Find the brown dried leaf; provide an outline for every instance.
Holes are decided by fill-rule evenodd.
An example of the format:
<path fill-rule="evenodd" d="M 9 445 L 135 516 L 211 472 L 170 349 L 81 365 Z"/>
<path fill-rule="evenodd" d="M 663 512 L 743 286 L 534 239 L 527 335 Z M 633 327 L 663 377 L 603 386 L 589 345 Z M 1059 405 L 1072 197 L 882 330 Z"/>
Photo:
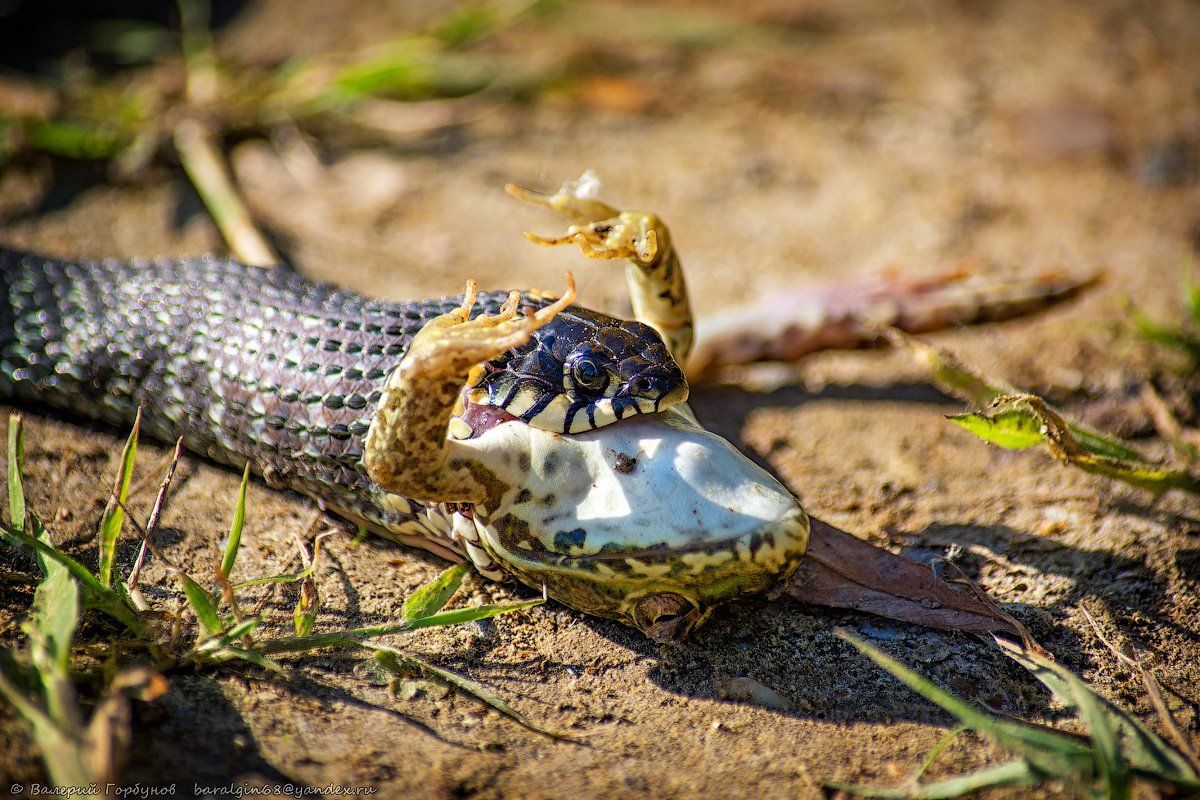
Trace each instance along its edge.
<path fill-rule="evenodd" d="M 812 519 L 812 529 L 807 553 L 799 568 L 785 584 L 784 594 L 809 604 L 863 611 L 887 618 L 937 629 L 973 633 L 1002 633 L 1022 641 L 1031 640 L 1027 631 L 1014 619 L 974 590 L 953 585 L 936 576 L 930 568 L 872 545 L 817 519 Z"/>

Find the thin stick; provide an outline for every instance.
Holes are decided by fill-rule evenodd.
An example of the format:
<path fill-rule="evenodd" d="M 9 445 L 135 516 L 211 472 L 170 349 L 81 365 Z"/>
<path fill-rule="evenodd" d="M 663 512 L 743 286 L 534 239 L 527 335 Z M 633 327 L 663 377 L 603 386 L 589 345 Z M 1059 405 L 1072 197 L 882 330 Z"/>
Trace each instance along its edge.
<path fill-rule="evenodd" d="M 214 136 L 204 124 L 194 119 L 182 121 L 175 129 L 174 141 L 181 162 L 234 255 L 247 264 L 265 266 L 279 263 L 280 259 L 257 228 L 230 177 L 222 155 L 214 143 Z"/>
<path fill-rule="evenodd" d="M 174 573 L 187 574 L 177 566 L 153 544 L 146 530 L 137 520 L 132 514 L 126 505 L 117 499 L 117 506 L 124 510 L 128 520 L 138 532 L 151 554 L 160 560 Z"/>
<path fill-rule="evenodd" d="M 269 586 L 268 592 L 265 592 L 253 608 L 250 615 L 255 616 L 260 614 L 267 604 L 276 593 L 281 584 L 276 583 Z M 324 515 L 318 506 L 313 512 L 303 526 L 301 535 L 305 536 L 311 532 Z M 296 557 L 294 556 L 286 561 L 283 568 L 286 568 Z"/>
<path fill-rule="evenodd" d="M 161 484 L 146 525 L 146 534 L 141 543 L 138 555 L 128 581 L 128 587 L 131 592 L 137 588 L 141 570 L 144 564 L 148 550 L 148 541 L 158 528 L 162 508 L 179 460 L 182 442 L 182 436 L 177 441 L 167 470 Z"/>
<path fill-rule="evenodd" d="M 1141 678 L 1151 702 L 1162 724 L 1180 752 L 1194 769 L 1200 772 L 1200 756 L 1178 726 L 1165 703 L 1158 680 L 1141 662 L 1137 660 L 1106 638 L 1098 623 L 1085 606 L 1081 604 L 1080 608 L 1100 641 L 1122 662 L 1137 673 Z"/>

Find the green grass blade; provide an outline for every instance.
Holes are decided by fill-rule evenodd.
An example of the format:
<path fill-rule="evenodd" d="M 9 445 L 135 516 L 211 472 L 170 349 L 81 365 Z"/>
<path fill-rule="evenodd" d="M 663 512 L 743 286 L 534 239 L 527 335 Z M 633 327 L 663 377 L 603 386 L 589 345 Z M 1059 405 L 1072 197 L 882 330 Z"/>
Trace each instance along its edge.
<path fill-rule="evenodd" d="M 49 573 L 40 581 L 35 591 L 30 615 L 23 627 L 31 642 L 31 656 L 35 667 L 44 672 L 51 672 L 66 675 L 70 648 L 79 613 L 79 587 L 66 566 L 51 560 Z"/>
<path fill-rule="evenodd" d="M 120 152 L 127 140 L 123 133 L 105 126 L 66 120 L 27 120 L 25 127 L 26 144 L 33 150 L 73 159 L 93 160 L 110 158 Z"/>
<path fill-rule="evenodd" d="M 1200 325 L 1200 283 L 1189 283 L 1185 274 L 1184 289 L 1186 296 L 1186 303 L 1189 314 L 1194 324 Z M 1188 272 L 1195 272 L 1189 268 Z"/>
<path fill-rule="evenodd" d="M 529 15 L 550 12 L 557 4 L 557 0 L 521 0 L 517 2 L 490 2 L 466 4 L 448 11 L 433 21 L 427 30 L 430 35 L 452 47 L 460 47 L 487 39 Z"/>
<path fill-rule="evenodd" d="M 1100 456 L 1137 462 L 1146 460 L 1142 454 L 1112 437 L 1088 429 L 1074 422 L 1069 422 L 1067 427 L 1071 434 L 1090 452 Z"/>
<path fill-rule="evenodd" d="M 75 579 L 88 590 L 104 596 L 110 596 L 115 599 L 119 599 L 115 592 L 103 586 L 96 577 L 84 566 L 69 556 L 59 551 L 50 544 L 23 531 L 7 526 L 2 526 L 4 531 L 10 536 L 40 555 L 53 561 L 57 562 L 67 568 Z M 41 530 L 40 525 L 36 525 L 37 529 Z"/>
<path fill-rule="evenodd" d="M 904 348 L 930 373 L 932 381 L 949 394 L 981 407 L 992 405 L 1002 398 L 1028 394 L 1004 381 L 980 373 L 959 362 L 951 353 L 895 330 L 886 330 L 886 336 L 897 346 Z M 1063 421 L 1067 428 L 1090 452 L 1106 457 L 1136 461 L 1142 458 L 1138 452 L 1125 444 L 1078 423 Z M 987 433 L 996 426 L 989 425 L 986 420 L 971 419 L 966 415 L 950 418 L 984 438 L 1011 449 L 1021 449 L 1036 445 L 1039 440 L 1033 440 L 1031 431 L 1024 425 L 1009 425 L 990 432 L 998 439 L 988 439 Z"/>
<path fill-rule="evenodd" d="M 308 635 L 312 632 L 320 604 L 316 582 L 309 576 L 301 582 L 296 605 L 293 612 L 293 625 L 296 636 L 303 637 Z"/>
<path fill-rule="evenodd" d="M 946 417 L 949 421 L 965 429 L 984 441 L 1009 449 L 1017 450 L 1026 449 L 1042 444 L 1044 439 L 1039 422 L 1028 415 L 1014 410 L 987 411 L 989 412 L 970 412 Z"/>
<path fill-rule="evenodd" d="M 53 561 L 63 565 L 83 588 L 86 603 L 106 613 L 122 623 L 137 636 L 146 637 L 146 631 L 134 609 L 116 592 L 102 585 L 96 576 L 77 561 L 53 547 L 45 536 L 44 530 L 35 516 L 30 514 L 28 520 L 36 535 L 32 535 L 6 526 L 0 528 L 11 537 L 34 551 L 42 562 Z"/>
<path fill-rule="evenodd" d="M 948 416 L 948 420 L 971 432 L 980 438 L 1007 449 L 1021 450 L 1036 446 L 1044 442 L 1045 436 L 1042 423 L 1033 415 L 1006 407 L 1001 410 L 988 410 Z M 1066 428 L 1088 452 L 1094 455 L 1136 463 L 1145 461 L 1141 454 L 1110 438 L 1068 422 Z"/>
<path fill-rule="evenodd" d="M 489 604 L 445 611 L 410 621 L 410 629 L 459 624 L 476 621 L 524 609 L 538 606 L 546 602 L 542 597 L 536 599 L 506 603 Z"/>
<path fill-rule="evenodd" d="M 1112 438 L 1066 421 L 1050 409 L 1041 399 L 1031 395 L 1006 395 L 998 398 L 984 411 L 954 415 L 947 418 L 980 438 L 1008 449 L 1026 449 L 1043 443 L 1049 434 L 1058 429 L 1064 429 L 1090 454 L 1103 457 L 1128 461 L 1137 464 L 1149 464 L 1140 453 Z M 1047 413 L 1038 413 L 1043 406 Z"/>
<path fill-rule="evenodd" d="M 416 620 L 406 620 L 398 623 L 349 629 L 301 637 L 290 637 L 263 642 L 259 649 L 265 653 L 297 652 L 330 647 L 358 646 L 360 640 L 385 635 L 416 630 L 421 628 L 457 624 L 484 619 L 533 607 L 546 602 L 541 598 L 502 604 L 491 604 L 435 614 Z"/>
<path fill-rule="evenodd" d="M 1127 766 L 1119 747 L 1118 734 L 1098 697 L 1073 673 L 1069 673 L 1068 683 L 1074 693 L 1081 717 L 1088 729 L 1094 745 L 1095 758 L 1100 775 L 1105 785 L 1107 800 L 1126 800 L 1130 795 L 1131 781 Z"/>
<path fill-rule="evenodd" d="M 340 68 L 330 85 L 343 97 L 354 98 L 370 95 L 386 95 L 414 99 L 426 98 L 436 93 L 436 71 L 435 62 L 439 57 L 439 50 L 432 42 L 413 38 L 397 40 L 379 49 L 369 56 Z"/>
<path fill-rule="evenodd" d="M 250 579 L 232 584 L 233 590 L 239 590 L 263 585 L 296 583 L 305 579 L 311 574 L 311 570 L 307 569 L 298 572 Z"/>
<path fill-rule="evenodd" d="M 999 398 L 983 411 L 955 415 L 947 418 L 983 439 L 1010 449 L 1023 449 L 1041 443 L 1057 458 L 1084 471 L 1116 479 L 1158 495 L 1170 489 L 1178 489 L 1200 495 L 1200 479 L 1186 471 L 1160 467 L 1113 440 L 1090 432 L 1083 439 L 1077 438 L 1077 428 L 1072 426 L 1040 398 L 1033 395 L 1008 395 Z M 1112 457 L 1111 452 L 1127 452 L 1131 457 Z"/>
<path fill-rule="evenodd" d="M 126 504 L 135 460 L 141 417 L 140 408 L 122 453 L 117 475 L 100 523 L 99 540 L 99 567 L 98 576 L 101 583 L 107 588 L 112 586 L 116 546 L 124 521 L 124 505 Z"/>
<path fill-rule="evenodd" d="M 30 534 L 37 542 L 58 552 L 54 546 L 49 534 L 36 516 L 27 512 L 26 521 Z M 35 551 L 35 556 L 43 577 L 48 575 L 55 569 L 55 562 L 39 551 Z M 89 576 L 92 574 L 85 570 Z"/>
<path fill-rule="evenodd" d="M 26 722 L 30 727 L 34 740 L 42 754 L 51 782 L 57 787 L 69 787 L 86 788 L 94 784 L 81 741 L 69 731 L 65 730 L 23 693 L 14 678 L 4 667 L 4 663 L 12 663 L 12 659 L 0 659 L 0 694 Z"/>
<path fill-rule="evenodd" d="M 244 470 L 238 494 L 233 517 L 221 564 L 221 568 L 226 577 L 231 575 L 238 554 L 245 517 L 246 498 L 250 467 L 248 462 Z"/>
<path fill-rule="evenodd" d="M 217 635 L 224 629 L 217 610 L 208 593 L 187 574 L 180 572 L 177 575 L 182 585 L 186 597 L 199 623 L 207 635 Z"/>
<path fill-rule="evenodd" d="M 221 645 L 226 645 L 231 643 L 250 634 L 258 627 L 262 624 L 263 620 L 261 616 L 256 616 L 247 619 L 231 627 L 220 638 Z"/>
<path fill-rule="evenodd" d="M 920 778 L 929 768 L 944 749 L 960 734 L 967 729 L 965 725 L 960 723 L 945 733 L 928 753 L 922 763 L 914 774 L 913 779 L 914 781 Z"/>
<path fill-rule="evenodd" d="M 277 662 L 256 651 L 234 646 L 228 646 L 217 651 L 217 655 L 224 655 L 251 663 L 264 669 L 280 675 L 287 675 L 286 670 Z"/>
<path fill-rule="evenodd" d="M 417 671 L 447 683 L 485 703 L 530 730 L 555 739 L 574 741 L 570 736 L 540 726 L 532 722 L 513 707 L 481 684 L 455 672 L 434 665 L 417 657 L 395 648 L 384 645 L 366 642 L 360 642 L 361 646 L 374 652 L 378 662 L 386 668 L 394 672 Z"/>
<path fill-rule="evenodd" d="M 465 576 L 471 570 L 471 566 L 467 561 L 447 568 L 433 581 L 417 589 L 406 600 L 403 606 L 401 616 L 407 620 L 421 619 L 441 611 L 450 600 L 460 586 Z"/>
<path fill-rule="evenodd" d="M 1180 327 L 1176 327 L 1158 322 L 1137 308 L 1132 308 L 1130 312 L 1130 318 L 1138 332 L 1142 337 L 1153 343 L 1177 349 L 1188 355 L 1193 362 L 1200 362 L 1200 337 Z"/>
<path fill-rule="evenodd" d="M 83 786 L 91 781 L 81 737 L 84 722 L 69 675 L 71 647 L 80 612 L 80 586 L 67 565 L 57 558 L 43 558 L 43 576 L 35 590 L 29 616 L 21 627 L 29 641 L 29 657 L 37 678 L 45 704 L 45 713 L 31 713 L 32 703 L 14 705 L 31 726 L 53 782 L 65 786 Z M 37 546 L 55 552 L 45 531 L 35 517 L 30 516 L 32 536 L 13 528 L 14 541 L 27 536 Z M 10 434 L 10 458 L 14 455 L 13 439 Z"/>
<path fill-rule="evenodd" d="M 73 730 L 81 724 L 81 718 L 69 678 L 69 660 L 71 644 L 78 621 L 80 607 L 79 586 L 68 568 L 58 561 L 48 560 L 46 573 L 35 590 L 30 616 L 22 627 L 29 639 L 31 661 L 40 678 L 49 714 L 64 730 Z"/>
<path fill-rule="evenodd" d="M 307 580 L 313 575 L 319 559 L 321 542 L 326 535 L 320 535 L 314 541 L 312 556 L 307 566 L 299 572 L 268 576 L 251 579 L 232 584 L 234 591 L 262 585 L 298 583 Z"/>
<path fill-rule="evenodd" d="M 234 642 L 250 634 L 262 624 L 263 620 L 262 616 L 256 616 L 244 620 L 234 625 L 219 635 L 201 642 L 194 648 L 199 652 L 210 652 L 222 649 L 230 645 Z"/>
<path fill-rule="evenodd" d="M 1079 698 L 1086 695 L 1100 704 L 1120 736 L 1122 755 L 1132 770 L 1140 775 L 1194 790 L 1200 787 L 1200 778 L 1184 756 L 1176 751 L 1134 716 L 1101 698 L 1063 666 L 1006 640 L 993 637 L 1003 652 L 1027 670 L 1042 683 L 1070 710 L 1081 709 Z"/>
<path fill-rule="evenodd" d="M 1011 385 L 980 373 L 961 363 L 949 352 L 895 329 L 885 329 L 884 333 L 893 345 L 904 349 L 924 368 L 929 371 L 932 381 L 948 394 L 979 406 L 985 406 L 1003 395 L 1019 393 L 1017 389 Z"/>
<path fill-rule="evenodd" d="M 456 9 L 437 20 L 430 27 L 431 35 L 451 46 L 461 46 L 475 40 L 483 38 L 490 34 L 496 27 L 496 10 L 487 4 Z"/>
<path fill-rule="evenodd" d="M 24 530 L 26 509 L 23 488 L 24 443 L 22 416 L 10 413 L 8 425 L 8 475 L 9 515 L 10 525 L 17 530 Z"/>
<path fill-rule="evenodd" d="M 860 796 L 901 800 L 948 800 L 988 788 L 1017 784 L 1034 784 L 1040 782 L 1040 776 L 1022 759 L 1003 764 L 984 768 L 975 772 L 927 784 L 890 789 L 841 783 L 827 783 L 826 786 Z"/>
<path fill-rule="evenodd" d="M 1070 736 L 1048 729 L 996 718 L 955 697 L 874 647 L 844 631 L 838 631 L 839 635 L 911 689 L 955 716 L 970 729 L 1001 746 L 1023 757 L 1038 772 L 1065 780 L 1079 781 L 1082 776 L 1086 776 L 1093 770 L 1093 756 L 1090 749 Z"/>

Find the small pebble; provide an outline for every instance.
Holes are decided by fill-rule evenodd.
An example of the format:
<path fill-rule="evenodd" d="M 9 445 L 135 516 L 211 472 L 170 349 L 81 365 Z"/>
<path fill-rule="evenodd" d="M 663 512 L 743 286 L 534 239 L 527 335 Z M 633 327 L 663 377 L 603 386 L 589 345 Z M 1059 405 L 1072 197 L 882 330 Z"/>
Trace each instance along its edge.
<path fill-rule="evenodd" d="M 725 680 L 718 688 L 720 695 L 724 699 L 748 703 L 762 707 L 777 710 L 790 710 L 792 706 L 791 702 L 774 690 L 753 678 L 745 676 Z"/>

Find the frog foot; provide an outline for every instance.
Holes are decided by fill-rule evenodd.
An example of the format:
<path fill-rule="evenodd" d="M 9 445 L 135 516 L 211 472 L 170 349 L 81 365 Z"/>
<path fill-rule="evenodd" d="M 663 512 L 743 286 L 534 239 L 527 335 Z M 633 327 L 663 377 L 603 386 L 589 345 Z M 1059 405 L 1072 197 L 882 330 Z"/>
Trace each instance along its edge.
<path fill-rule="evenodd" d="M 474 367 L 528 341 L 535 332 L 575 299 L 574 277 L 567 273 L 568 289 L 558 300 L 536 311 L 519 312 L 520 293 L 511 293 L 497 314 L 469 317 L 476 301 L 476 282 L 468 281 L 463 301 L 458 307 L 427 322 L 413 339 L 403 359 L 386 380 L 382 396 L 365 441 L 363 461 L 370 478 L 387 491 L 422 502 L 480 502 L 486 492 L 461 443 L 447 437 L 448 426 L 460 401 L 460 394 Z"/>
<path fill-rule="evenodd" d="M 586 257 L 597 260 L 630 259 L 644 266 L 653 265 L 660 251 L 659 231 L 663 229 L 661 221 L 653 214 L 637 211 L 622 212 L 600 201 L 572 192 L 567 188 L 555 194 L 544 194 L 511 184 L 506 186 L 507 193 L 522 201 L 558 212 L 573 222 L 564 235 L 553 237 L 546 237 L 525 231 L 526 239 L 543 246 L 556 246 L 574 243 L 578 245 Z"/>

